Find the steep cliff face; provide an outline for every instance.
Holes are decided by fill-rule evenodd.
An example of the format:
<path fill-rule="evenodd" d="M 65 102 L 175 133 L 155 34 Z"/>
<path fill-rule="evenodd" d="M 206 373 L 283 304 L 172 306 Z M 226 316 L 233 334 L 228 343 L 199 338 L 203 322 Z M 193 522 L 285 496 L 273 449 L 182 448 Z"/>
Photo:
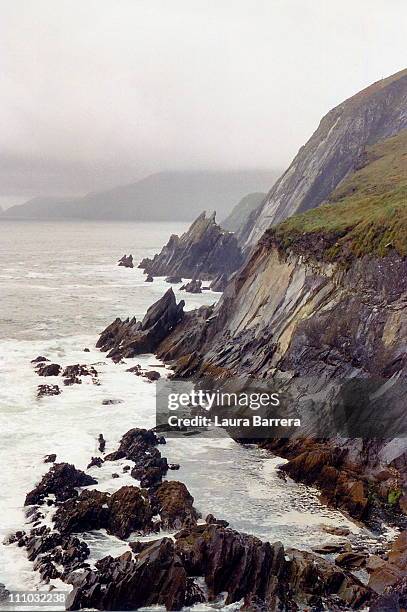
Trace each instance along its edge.
<path fill-rule="evenodd" d="M 214 309 L 192 313 L 159 345 L 158 353 L 162 358 L 173 362 L 176 377 L 207 377 L 222 382 L 234 378 L 266 381 L 290 395 L 292 407 L 307 421 L 307 410 L 313 404 L 317 415 L 327 426 L 327 430 L 302 429 L 297 440 L 273 440 L 265 443 L 268 448 L 289 458 L 286 471 L 296 478 L 320 485 L 330 500 L 358 517 L 365 516 L 369 509 L 372 489 L 385 505 L 386 500 L 405 496 L 407 488 L 407 433 L 405 409 L 407 402 L 407 263 L 405 135 L 401 134 L 373 148 L 367 156 L 365 166 L 349 177 L 335 203 L 293 218 L 266 232 L 246 264 L 237 272 Z M 347 429 L 335 430 L 339 402 L 347 419 Z M 370 414 L 375 414 L 373 423 L 368 423 Z M 377 476 L 384 470 L 391 470 L 382 477 Z M 326 438 L 325 442 L 314 442 L 316 438 Z"/>
<path fill-rule="evenodd" d="M 215 213 L 208 217 L 204 211 L 192 224 L 188 230 L 180 236 L 172 235 L 159 254 L 152 259 L 143 259 L 139 266 L 152 276 L 168 276 L 192 278 L 198 278 L 204 280 L 213 279 L 221 275 L 228 276 L 242 264 L 242 254 L 233 233 L 224 230 L 215 222 Z"/>
<path fill-rule="evenodd" d="M 305 425 L 294 440 L 274 440 L 264 444 L 271 450 L 292 460 L 285 469 L 294 477 L 321 486 L 329 500 L 358 517 L 365 517 L 369 510 L 369 486 L 378 486 L 377 475 L 389 466 L 395 471 L 385 477 L 378 494 L 385 503 L 392 490 L 402 493 L 407 487 L 406 477 L 407 449 L 405 410 L 407 399 L 407 320 L 405 315 L 407 296 L 407 261 L 396 253 L 380 259 L 368 256 L 358 259 L 346 270 L 336 264 L 305 260 L 301 254 L 282 253 L 277 245 L 264 239 L 248 263 L 228 286 L 216 309 L 191 313 L 159 346 L 157 355 L 174 363 L 175 377 L 208 377 L 222 384 L 234 379 L 260 380 L 289 395 L 292 409 L 300 414 Z M 346 407 L 348 424 L 344 432 L 335 430 L 337 406 L 350 381 L 366 381 L 366 389 L 362 385 Z M 381 420 L 373 423 L 370 436 L 354 438 L 356 431 L 363 431 L 371 408 Z M 308 411 L 311 404 L 316 411 L 318 420 L 326 429 L 307 429 Z M 326 438 L 325 444 L 309 444 L 303 437 Z M 368 407 L 362 405 L 367 393 L 377 394 Z M 404 432 L 404 438 L 392 439 L 397 432 Z"/>
<path fill-rule="evenodd" d="M 332 110 L 323 118 L 317 130 L 306 144 L 300 150 L 290 166 L 273 187 L 261 207 L 252 213 L 247 223 L 239 232 L 240 243 L 247 246 L 255 244 L 267 228 L 278 223 L 295 213 L 306 211 L 321 204 L 339 184 L 349 172 L 356 168 L 366 146 L 376 143 L 380 139 L 396 135 L 407 126 L 407 70 L 404 70 L 365 89 Z"/>

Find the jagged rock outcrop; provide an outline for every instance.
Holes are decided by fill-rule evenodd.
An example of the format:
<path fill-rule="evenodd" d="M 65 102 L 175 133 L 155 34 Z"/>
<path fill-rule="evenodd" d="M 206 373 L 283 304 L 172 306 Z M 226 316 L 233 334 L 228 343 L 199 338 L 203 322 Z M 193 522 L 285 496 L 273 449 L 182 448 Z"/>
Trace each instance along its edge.
<path fill-rule="evenodd" d="M 74 586 L 67 600 L 67 610 L 73 610 L 85 608 L 108 609 L 133 609 L 153 605 L 163 605 L 168 610 L 179 610 L 197 603 L 212 602 L 221 594 L 225 594 L 225 605 L 237 602 L 244 598 L 245 603 L 242 609 L 275 611 L 283 609 L 297 609 L 298 604 L 318 605 L 318 609 L 348 610 L 361 608 L 372 596 L 372 592 L 353 576 L 314 555 L 291 549 L 285 551 L 281 543 L 270 544 L 252 536 L 215 524 L 206 524 L 183 530 L 175 535 L 175 541 L 165 538 L 133 547 L 134 555 L 129 552 L 117 558 L 107 557 L 96 563 L 96 569 L 86 569 L 81 574 L 75 573 L 67 578 Z M 203 577 L 205 581 L 204 590 L 198 578 Z"/>
<path fill-rule="evenodd" d="M 127 255 L 125 254 L 118 262 L 118 266 L 120 266 L 129 268 L 133 268 L 134 266 L 133 262 L 133 258 L 132 254 Z"/>
<path fill-rule="evenodd" d="M 230 275 L 242 264 L 242 254 L 233 233 L 224 230 L 215 222 L 215 213 L 208 217 L 204 211 L 192 224 L 186 233 L 180 236 L 172 235 L 167 243 L 159 254 L 155 255 L 153 259 L 146 258 L 141 261 L 139 267 L 152 276 L 166 276 L 190 278 L 198 278 L 202 280 L 212 279 L 220 274 Z"/>
<path fill-rule="evenodd" d="M 119 317 L 103 331 L 96 345 L 103 351 L 109 351 L 108 356 L 115 361 L 119 361 L 124 358 L 134 357 L 140 354 L 154 352 L 160 343 L 182 319 L 184 315 L 184 301 L 182 300 L 177 304 L 173 291 L 171 287 L 159 300 L 150 307 L 142 321 L 138 321 L 134 318 L 122 321 Z"/>
<path fill-rule="evenodd" d="M 25 505 L 41 504 L 45 497 L 51 494 L 55 496 L 56 500 L 63 501 L 78 495 L 76 488 L 93 484 L 97 484 L 96 480 L 82 471 L 75 468 L 73 465 L 65 463 L 59 463 L 54 465 L 43 477 L 39 484 L 33 490 L 27 494 L 25 501 Z"/>
<path fill-rule="evenodd" d="M 202 293 L 202 281 L 197 279 L 194 279 L 187 283 L 180 288 L 180 290 L 185 290 L 186 292 L 193 293 Z"/>
<path fill-rule="evenodd" d="M 407 69 L 368 87 L 330 111 L 322 120 L 318 128 L 307 143 L 301 148 L 290 166 L 272 188 L 261 206 L 251 214 L 247 223 L 239 232 L 239 243 L 248 246 L 254 245 L 267 228 L 280 222 L 293 214 L 311 209 L 320 205 L 349 173 L 357 168 L 366 146 L 396 134 L 407 127 Z"/>

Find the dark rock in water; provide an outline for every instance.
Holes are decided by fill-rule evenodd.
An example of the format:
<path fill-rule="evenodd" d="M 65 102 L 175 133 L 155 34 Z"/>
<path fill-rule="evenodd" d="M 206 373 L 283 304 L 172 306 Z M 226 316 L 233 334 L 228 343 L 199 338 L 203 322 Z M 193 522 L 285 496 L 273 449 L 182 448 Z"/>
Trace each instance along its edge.
<path fill-rule="evenodd" d="M 196 526 L 198 515 L 193 505 L 194 499 L 184 484 L 177 481 L 165 481 L 157 487 L 152 496 L 152 501 L 153 505 L 157 510 L 157 514 L 161 515 L 161 528 L 171 530 L 187 527 Z"/>
<path fill-rule="evenodd" d="M 197 279 L 193 279 L 188 283 L 187 283 L 180 288 L 180 290 L 185 290 L 186 292 L 193 293 L 202 293 L 202 281 Z"/>
<path fill-rule="evenodd" d="M 160 451 L 156 448 L 152 448 L 145 451 L 140 452 L 137 458 L 132 459 L 135 463 L 131 471 L 131 476 L 140 481 L 140 485 L 147 488 L 155 484 L 160 482 L 167 472 L 168 468 L 167 459 L 161 456 Z"/>
<path fill-rule="evenodd" d="M 134 267 L 132 254 L 126 255 L 126 254 L 118 261 L 118 265 L 123 267 L 132 268 Z"/>
<path fill-rule="evenodd" d="M 150 371 L 146 371 L 143 375 L 143 377 L 148 379 L 148 380 L 152 382 L 157 380 L 160 379 L 161 376 L 159 372 L 152 370 Z"/>
<path fill-rule="evenodd" d="M 182 277 L 180 276 L 175 275 L 171 276 L 171 275 L 166 277 L 165 282 L 175 284 L 181 283 L 182 281 Z"/>
<path fill-rule="evenodd" d="M 69 386 L 76 384 L 82 384 L 81 376 L 88 376 L 92 377 L 92 381 L 97 384 L 97 376 L 98 374 L 96 370 L 93 366 L 89 366 L 85 364 L 74 364 L 66 367 L 63 371 L 64 381 L 64 385 Z"/>
<path fill-rule="evenodd" d="M 105 460 L 116 460 L 125 458 L 134 462 L 131 472 L 132 477 L 140 481 L 141 487 L 149 487 L 160 482 L 163 476 L 167 473 L 168 465 L 166 458 L 161 456 L 161 452 L 155 447 L 159 444 L 165 443 L 165 439 L 158 437 L 153 431 L 149 430 L 135 428 L 127 432 L 122 438 L 118 450 L 106 456 Z"/>
<path fill-rule="evenodd" d="M 58 385 L 39 385 L 37 388 L 37 397 L 39 398 L 45 396 L 53 396 L 61 394 L 62 392 Z"/>
<path fill-rule="evenodd" d="M 73 364 L 75 365 L 70 365 L 64 368 L 62 376 L 70 378 L 85 376 L 97 377 L 98 374 L 96 370 L 93 366 L 89 366 L 85 364 Z"/>
<path fill-rule="evenodd" d="M 135 374 L 136 375 L 142 375 L 142 370 L 140 365 L 138 364 L 134 366 L 133 366 L 130 368 L 126 369 L 126 372 L 130 372 Z"/>
<path fill-rule="evenodd" d="M 153 282 L 154 280 L 153 276 L 152 276 L 149 274 L 148 274 L 145 279 L 145 282 Z"/>
<path fill-rule="evenodd" d="M 71 386 L 75 384 L 82 384 L 82 380 L 78 377 L 74 376 L 74 377 L 64 379 L 63 382 L 65 386 Z"/>
<path fill-rule="evenodd" d="M 106 400 L 102 400 L 102 405 L 114 405 L 118 404 L 123 403 L 123 400 L 119 399 L 104 399 Z"/>
<path fill-rule="evenodd" d="M 97 484 L 96 480 L 82 471 L 77 469 L 73 465 L 66 463 L 59 463 L 50 468 L 49 472 L 45 474 L 40 482 L 31 492 L 27 494 L 24 505 L 31 505 L 43 503 L 44 498 L 50 494 L 54 494 L 57 501 L 64 501 L 70 498 L 78 495 L 75 487 L 89 486 L 87 485 Z"/>
<path fill-rule="evenodd" d="M 160 440 L 153 431 L 139 428 L 133 428 L 124 434 L 120 442 L 119 449 L 116 451 L 106 456 L 105 460 L 112 460 L 112 461 L 125 458 L 136 462 L 140 460 L 140 456 L 144 455 L 146 452 L 150 452 L 153 447 L 157 446 L 160 442 Z"/>
<path fill-rule="evenodd" d="M 89 469 L 92 467 L 98 467 L 100 468 L 104 462 L 104 460 L 100 457 L 92 457 L 90 463 L 87 465 L 87 469 Z"/>
<path fill-rule="evenodd" d="M 175 471 L 180 469 L 180 464 L 171 463 L 173 464 L 168 464 L 168 469 L 171 470 L 175 470 Z"/>
<path fill-rule="evenodd" d="M 49 362 L 50 360 L 45 357 L 41 356 L 39 356 L 32 360 L 31 359 L 31 363 L 34 364 L 38 363 Z"/>
<path fill-rule="evenodd" d="M 126 465 L 124 466 L 123 467 L 123 471 L 124 473 L 130 471 L 131 468 L 130 465 Z"/>
<path fill-rule="evenodd" d="M 86 348 L 83 349 L 84 352 L 90 352 L 90 349 L 86 347 Z"/>
<path fill-rule="evenodd" d="M 106 445 L 106 441 L 102 433 L 100 433 L 98 437 L 98 447 L 100 452 L 104 453 Z"/>
<path fill-rule="evenodd" d="M 36 367 L 37 374 L 40 376 L 58 376 L 61 372 L 62 369 L 60 365 L 56 364 L 45 364 L 39 363 Z"/>
<path fill-rule="evenodd" d="M 171 287 L 162 297 L 149 308 L 143 320 L 139 322 L 134 319 L 122 321 L 119 317 L 103 331 L 96 346 L 103 351 L 110 351 L 107 355 L 117 362 L 125 358 L 135 357 L 140 354 L 154 352 L 159 344 L 182 319 L 184 315 L 184 303 L 181 299 L 178 305 Z"/>
<path fill-rule="evenodd" d="M 49 454 L 44 457 L 44 463 L 54 463 L 56 460 L 57 455 L 55 454 Z"/>
<path fill-rule="evenodd" d="M 172 235 L 160 253 L 152 259 L 143 259 L 139 266 L 153 276 L 161 276 L 174 277 L 178 279 L 182 277 L 193 278 L 211 279 L 222 273 L 229 275 L 237 269 L 243 262 L 242 254 L 233 233 L 224 230 L 215 222 L 215 213 L 207 218 L 204 211 L 192 224 L 188 230 L 182 236 Z"/>
<path fill-rule="evenodd" d="M 112 473 L 112 475 L 111 475 L 113 479 L 121 478 L 120 477 L 118 473 Z"/>

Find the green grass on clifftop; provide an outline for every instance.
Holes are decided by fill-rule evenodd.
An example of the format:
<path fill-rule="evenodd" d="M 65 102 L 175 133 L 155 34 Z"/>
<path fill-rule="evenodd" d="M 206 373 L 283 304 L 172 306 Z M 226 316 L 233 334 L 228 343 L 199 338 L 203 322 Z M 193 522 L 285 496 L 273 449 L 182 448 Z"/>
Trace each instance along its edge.
<path fill-rule="evenodd" d="M 403 256 L 407 256 L 407 129 L 396 136 L 380 142 L 367 149 L 361 167 L 352 174 L 335 190 L 326 204 L 302 214 L 293 216 L 277 226 L 269 230 L 268 235 L 284 248 L 311 253 L 326 260 L 347 260 L 369 254 L 384 256 L 393 250 Z"/>

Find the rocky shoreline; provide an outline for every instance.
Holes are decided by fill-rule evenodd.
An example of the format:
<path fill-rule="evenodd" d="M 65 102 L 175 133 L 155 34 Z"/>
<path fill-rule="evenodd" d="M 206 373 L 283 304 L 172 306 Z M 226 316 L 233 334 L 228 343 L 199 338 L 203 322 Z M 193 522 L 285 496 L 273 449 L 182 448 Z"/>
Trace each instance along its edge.
<path fill-rule="evenodd" d="M 11 546 L 25 547 L 28 558 L 45 583 L 57 578 L 72 586 L 66 604 L 68 610 L 87 608 L 118 610 L 163 604 L 168 610 L 178 610 L 197 603 L 223 601 L 224 605 L 238 602 L 241 610 L 295 610 L 305 605 L 315 609 L 343 610 L 358 609 L 371 603 L 371 610 L 380 610 L 381 601 L 403 602 L 401 592 L 384 588 L 392 580 L 396 584 L 405 568 L 407 553 L 407 540 L 404 533 L 399 536 L 388 553 L 383 551 L 376 555 L 353 552 L 349 544 L 333 563 L 320 555 L 285 547 L 279 542 L 272 544 L 229 528 L 227 522 L 208 515 L 204 522 L 194 507 L 194 500 L 182 482 L 164 480 L 168 469 L 172 469 L 159 449 L 165 445 L 165 438 L 153 431 L 134 428 L 123 436 L 117 450 L 102 457 L 103 462 L 123 460 L 123 467 L 139 484 L 120 487 L 111 494 L 98 491 L 96 478 L 66 463 L 54 463 L 34 489 L 28 493 L 25 501 L 27 521 L 26 530 L 11 535 L 6 543 Z M 88 560 L 90 551 L 82 537 L 86 532 L 102 529 L 128 543 L 128 551 L 116 558 L 108 556 L 91 565 Z M 351 572 L 363 566 L 369 573 L 369 585 L 364 584 Z M 343 549 L 334 546 L 317 552 L 324 554 Z M 151 540 L 137 539 L 150 534 Z"/>

